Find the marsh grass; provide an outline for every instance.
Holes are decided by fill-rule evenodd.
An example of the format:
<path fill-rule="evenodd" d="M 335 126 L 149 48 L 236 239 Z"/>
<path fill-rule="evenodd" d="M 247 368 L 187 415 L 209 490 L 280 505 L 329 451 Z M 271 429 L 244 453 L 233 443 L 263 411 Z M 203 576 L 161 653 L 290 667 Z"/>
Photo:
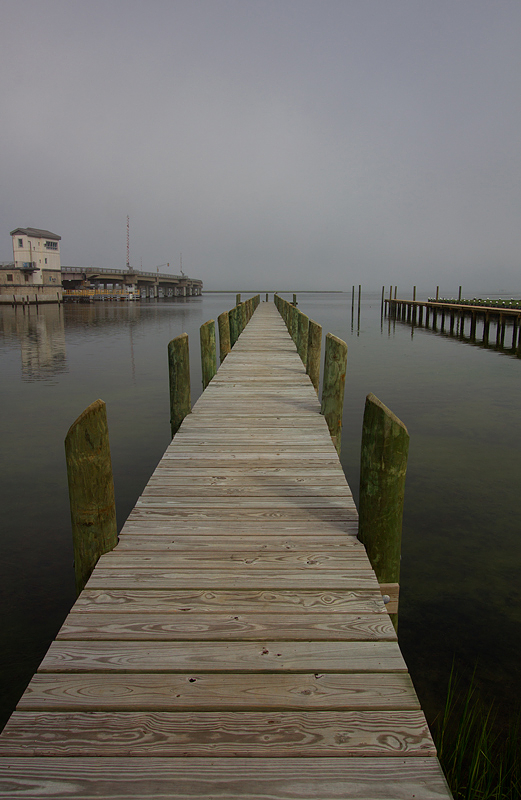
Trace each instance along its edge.
<path fill-rule="evenodd" d="M 445 709 L 435 723 L 433 734 L 437 746 L 439 758 L 455 800 L 518 800 L 521 796 L 521 749 L 519 739 L 521 732 L 521 712 L 519 708 L 513 713 L 509 724 L 500 724 L 492 706 L 482 701 L 473 678 L 467 688 L 462 688 L 462 682 L 455 676 L 454 669 L 450 676 Z"/>

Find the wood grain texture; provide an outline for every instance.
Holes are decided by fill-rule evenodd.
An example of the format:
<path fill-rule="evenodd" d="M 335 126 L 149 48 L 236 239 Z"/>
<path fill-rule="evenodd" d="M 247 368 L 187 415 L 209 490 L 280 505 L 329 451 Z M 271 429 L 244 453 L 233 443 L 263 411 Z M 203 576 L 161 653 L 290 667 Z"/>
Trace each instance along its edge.
<path fill-rule="evenodd" d="M 281 614 L 197 614 L 177 613 L 163 614 L 101 613 L 71 612 L 56 638 L 62 640 L 159 641 L 163 640 L 208 641 L 334 641 L 396 641 L 396 635 L 387 614 Z"/>
<path fill-rule="evenodd" d="M 143 614 L 186 613 L 190 612 L 212 614 L 228 610 L 236 613 L 247 612 L 288 614 L 308 612 L 315 613 L 384 613 L 385 609 L 377 582 L 373 589 L 332 591 L 308 590 L 232 590 L 228 589 L 166 590 L 85 589 L 75 603 L 73 613 L 106 611 L 110 613 L 117 611 Z"/>
<path fill-rule="evenodd" d="M 18 710 L 108 710 L 121 711 L 134 710 L 179 711 L 202 710 L 212 711 L 277 710 L 419 710 L 419 704 L 408 673 L 238 673 L 211 674 L 195 670 L 183 673 L 36 673 L 18 704 Z"/>
<path fill-rule="evenodd" d="M 269 756 L 275 748 L 279 757 L 354 756 L 435 756 L 435 748 L 423 715 L 417 711 L 378 712 L 374 711 L 342 712 L 305 712 L 112 712 L 15 712 L 7 725 L 8 740 L 0 741 L 0 756 L 87 756 L 92 757 L 133 756 L 252 757 Z"/>
<path fill-rule="evenodd" d="M 438 761 L 432 758 L 312 758 L 246 759 L 236 758 L 198 759 L 196 764 L 192 758 L 77 758 L 57 757 L 52 759 L 40 758 L 5 758 L 0 783 L 0 798 L 23 797 L 27 800 L 53 799 L 84 800 L 116 798 L 175 798 L 186 800 L 193 798 L 216 798 L 260 800 L 317 800 L 344 800 L 348 797 L 394 800 L 438 800 L 450 797 Z"/>
<path fill-rule="evenodd" d="M 169 642 L 71 641 L 58 640 L 52 643 L 39 668 L 39 672 L 81 672 L 104 671 L 139 672 L 182 671 L 197 669 L 207 672 L 391 672 L 406 671 L 406 666 L 397 644 L 393 642 L 308 642 L 275 641 L 251 642 L 216 642 L 192 641 L 190 648 L 183 642 Z"/>

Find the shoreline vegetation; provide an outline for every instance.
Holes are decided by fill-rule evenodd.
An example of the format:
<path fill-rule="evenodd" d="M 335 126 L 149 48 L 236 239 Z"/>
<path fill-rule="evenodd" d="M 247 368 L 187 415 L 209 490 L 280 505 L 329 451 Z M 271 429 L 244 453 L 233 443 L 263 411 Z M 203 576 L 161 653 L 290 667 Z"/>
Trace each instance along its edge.
<path fill-rule="evenodd" d="M 512 709 L 510 719 L 500 721 L 493 704 L 485 701 L 480 694 L 473 676 L 467 686 L 453 667 L 449 679 L 445 707 L 433 724 L 432 731 L 440 762 L 455 800 L 518 800 L 521 796 L 521 749 L 518 744 L 521 733 L 521 706 Z"/>

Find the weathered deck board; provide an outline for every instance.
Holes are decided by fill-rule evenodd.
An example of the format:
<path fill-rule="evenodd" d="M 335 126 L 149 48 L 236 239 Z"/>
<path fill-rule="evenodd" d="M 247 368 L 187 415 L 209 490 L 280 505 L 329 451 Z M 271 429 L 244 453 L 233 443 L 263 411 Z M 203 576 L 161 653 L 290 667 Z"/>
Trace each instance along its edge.
<path fill-rule="evenodd" d="M 364 547 L 356 540 L 357 512 L 313 388 L 278 312 L 271 303 L 261 305 L 173 440 L 120 533 L 117 549 L 101 558 L 0 738 L 0 798 L 18 796 L 29 798 L 252 798 L 259 800 L 311 800 L 343 798 L 450 798 L 432 742 Z"/>

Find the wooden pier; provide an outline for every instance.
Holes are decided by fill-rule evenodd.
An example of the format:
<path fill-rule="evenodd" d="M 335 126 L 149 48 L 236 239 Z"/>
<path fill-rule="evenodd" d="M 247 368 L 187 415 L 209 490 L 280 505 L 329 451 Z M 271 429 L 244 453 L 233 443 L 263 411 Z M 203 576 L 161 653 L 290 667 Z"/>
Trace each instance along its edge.
<path fill-rule="evenodd" d="M 99 562 L 0 737 L 0 798 L 182 798 L 275 800 L 451 798 L 378 585 L 362 545 L 357 539 L 357 513 L 314 389 L 274 304 L 262 303 L 176 435 L 120 533 L 119 545 Z"/>
<path fill-rule="evenodd" d="M 439 301 L 421 301 L 396 299 L 384 299 L 385 309 L 389 317 L 410 323 L 415 326 L 429 328 L 435 332 L 446 333 L 450 336 L 465 338 L 465 326 L 467 322 L 467 337 L 469 342 L 476 342 L 478 337 L 478 323 L 481 323 L 481 342 L 484 347 L 491 346 L 490 327 L 491 321 L 495 327 L 495 336 L 492 341 L 497 349 L 505 349 L 507 326 L 510 326 L 511 345 L 510 349 L 521 356 L 521 309 L 454 303 Z"/>

